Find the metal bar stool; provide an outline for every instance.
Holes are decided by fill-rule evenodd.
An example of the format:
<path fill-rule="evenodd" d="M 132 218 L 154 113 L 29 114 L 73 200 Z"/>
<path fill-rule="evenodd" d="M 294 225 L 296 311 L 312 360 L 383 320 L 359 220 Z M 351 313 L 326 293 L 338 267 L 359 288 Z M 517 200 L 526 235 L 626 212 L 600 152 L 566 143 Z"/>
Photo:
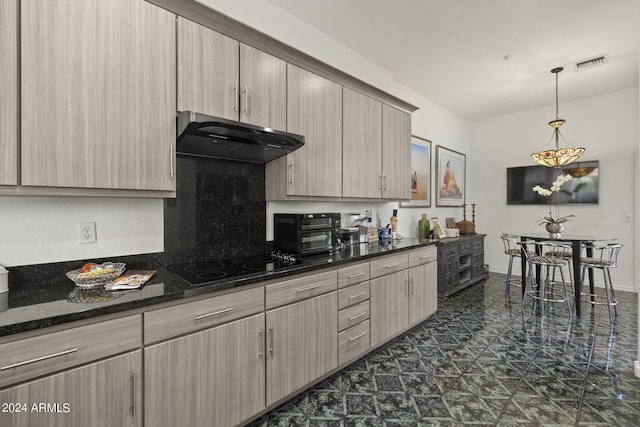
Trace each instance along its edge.
<path fill-rule="evenodd" d="M 566 281 L 563 267 L 568 264 L 566 253 L 571 254 L 571 247 L 565 244 L 554 242 L 536 242 L 518 242 L 523 248 L 522 253 L 524 254 L 528 267 L 528 273 L 525 282 L 525 291 L 523 295 L 523 307 L 527 296 L 531 297 L 535 300 L 540 301 L 542 314 L 544 310 L 545 302 L 557 303 L 565 302 L 570 315 L 572 315 L 570 296 L 566 286 L 572 284 Z M 557 285 L 562 285 L 564 298 L 558 297 L 554 297 L 554 289 Z M 538 284 L 533 271 L 540 272 Z M 560 281 L 554 279 L 557 271 L 560 276 Z M 535 254 L 528 249 L 531 247 L 535 248 Z"/>
<path fill-rule="evenodd" d="M 522 250 L 518 243 L 519 236 L 517 235 L 502 233 L 501 238 L 503 242 L 504 248 L 504 253 L 509 256 L 509 260 L 507 273 L 505 283 L 505 294 L 509 294 L 510 287 L 511 285 L 519 287 L 522 286 L 517 281 L 512 281 L 512 276 L 513 262 L 514 258 L 520 258 Z"/>
<path fill-rule="evenodd" d="M 586 294 L 582 293 L 581 295 L 587 295 L 591 298 L 587 301 L 593 305 L 608 305 L 609 315 L 612 324 L 618 316 L 617 307 L 617 302 L 612 283 L 610 270 L 617 267 L 617 259 L 620 251 L 623 246 L 622 244 L 607 244 L 606 246 L 594 247 L 594 251 L 599 251 L 599 256 L 581 258 L 582 274 L 582 280 L 584 284 L 584 278 L 586 270 L 600 269 L 603 273 L 604 282 L 605 286 L 606 302 L 599 300 L 603 298 L 593 292 Z"/>

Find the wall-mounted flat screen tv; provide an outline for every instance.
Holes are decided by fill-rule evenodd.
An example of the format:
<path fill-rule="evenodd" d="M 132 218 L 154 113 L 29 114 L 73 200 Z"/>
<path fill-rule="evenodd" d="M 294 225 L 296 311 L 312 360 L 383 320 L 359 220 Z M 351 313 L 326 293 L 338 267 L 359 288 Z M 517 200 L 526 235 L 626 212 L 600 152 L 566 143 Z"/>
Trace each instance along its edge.
<path fill-rule="evenodd" d="M 574 178 L 561 186 L 560 192 L 554 192 L 552 196 L 552 202 L 560 204 L 570 204 L 574 203 L 587 204 L 597 204 L 599 192 L 599 161 L 587 161 L 585 162 L 575 162 L 561 168 L 550 168 L 543 166 L 534 166 L 512 167 L 507 168 L 507 204 L 548 204 L 549 199 L 534 192 L 532 188 L 537 185 L 550 189 L 553 182 L 560 174 L 569 174 Z"/>

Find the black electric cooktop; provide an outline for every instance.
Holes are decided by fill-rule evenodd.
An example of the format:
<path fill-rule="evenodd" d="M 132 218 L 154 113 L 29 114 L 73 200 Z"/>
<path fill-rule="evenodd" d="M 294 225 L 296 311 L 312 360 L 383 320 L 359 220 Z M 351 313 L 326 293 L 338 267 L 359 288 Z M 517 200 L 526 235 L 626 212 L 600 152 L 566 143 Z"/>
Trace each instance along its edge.
<path fill-rule="evenodd" d="M 269 272 L 291 267 L 302 262 L 296 255 L 284 254 L 277 252 L 273 253 L 243 258 L 231 258 L 214 260 L 203 262 L 197 262 L 178 264 L 166 267 L 171 271 L 179 275 L 194 285 L 200 285 L 218 281 L 233 279 L 252 274 Z"/>

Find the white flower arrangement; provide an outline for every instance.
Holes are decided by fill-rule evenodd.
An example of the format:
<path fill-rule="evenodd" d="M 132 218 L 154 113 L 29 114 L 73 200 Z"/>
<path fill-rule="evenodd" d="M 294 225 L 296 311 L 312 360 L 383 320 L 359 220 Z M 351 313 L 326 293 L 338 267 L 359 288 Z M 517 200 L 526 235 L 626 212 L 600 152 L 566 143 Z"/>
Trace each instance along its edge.
<path fill-rule="evenodd" d="M 557 202 L 555 204 L 556 215 L 554 219 L 551 210 L 551 200 L 550 198 L 554 192 L 560 191 L 560 187 L 574 178 L 570 175 L 566 174 L 567 175 L 559 175 L 552 184 L 551 189 L 547 189 L 539 185 L 534 186 L 532 190 L 544 197 L 549 197 L 548 203 L 549 205 L 549 216 L 543 218 L 539 221 L 539 225 L 546 224 L 561 224 L 568 221 L 570 217 L 575 217 L 575 215 L 570 215 L 562 217 L 559 216 L 559 208 Z"/>

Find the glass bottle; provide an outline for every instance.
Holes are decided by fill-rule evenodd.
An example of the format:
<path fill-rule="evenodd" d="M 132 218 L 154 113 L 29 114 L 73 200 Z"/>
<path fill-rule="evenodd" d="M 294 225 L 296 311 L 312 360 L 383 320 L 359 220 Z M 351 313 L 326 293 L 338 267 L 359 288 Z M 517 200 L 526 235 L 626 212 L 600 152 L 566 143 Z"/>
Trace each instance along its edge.
<path fill-rule="evenodd" d="M 425 243 L 427 240 L 429 236 L 430 232 L 430 222 L 427 218 L 427 214 L 422 214 L 422 219 L 419 220 L 418 225 L 418 238 L 420 243 Z"/>

